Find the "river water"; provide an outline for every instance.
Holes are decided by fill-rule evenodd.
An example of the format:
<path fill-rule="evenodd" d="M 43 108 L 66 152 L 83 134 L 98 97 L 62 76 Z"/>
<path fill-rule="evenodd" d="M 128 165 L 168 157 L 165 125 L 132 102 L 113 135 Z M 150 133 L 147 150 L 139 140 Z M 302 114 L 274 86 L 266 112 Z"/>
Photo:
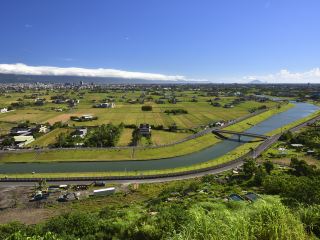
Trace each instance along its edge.
<path fill-rule="evenodd" d="M 221 156 L 250 140 L 250 137 L 241 137 L 241 142 L 228 140 L 224 140 L 212 146 L 201 151 L 182 156 L 163 159 L 145 160 L 108 161 L 92 162 L 68 162 L 46 163 L 16 163 L 0 164 L 0 173 L 28 173 L 35 172 L 39 173 L 70 172 L 94 172 L 117 171 L 131 171 L 164 169 L 182 167 L 205 162 Z M 277 114 L 254 126 L 245 131 L 250 133 L 264 134 L 278 128 L 305 117 L 320 109 L 316 106 L 308 103 L 295 103 L 294 107 L 284 112 Z M 233 138 L 236 140 L 237 137 Z"/>

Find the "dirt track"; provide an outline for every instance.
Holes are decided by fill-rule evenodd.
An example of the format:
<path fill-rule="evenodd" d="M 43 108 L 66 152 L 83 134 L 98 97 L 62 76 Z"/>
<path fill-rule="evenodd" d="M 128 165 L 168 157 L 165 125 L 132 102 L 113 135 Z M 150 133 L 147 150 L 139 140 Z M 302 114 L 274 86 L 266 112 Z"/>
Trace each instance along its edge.
<path fill-rule="evenodd" d="M 20 187 L 15 186 L 11 187 L 0 187 L 0 224 L 16 221 L 28 224 L 33 224 L 41 222 L 55 215 L 55 211 L 44 208 L 48 204 L 50 204 L 50 200 L 46 202 L 29 202 L 29 197 L 33 192 L 33 187 Z"/>

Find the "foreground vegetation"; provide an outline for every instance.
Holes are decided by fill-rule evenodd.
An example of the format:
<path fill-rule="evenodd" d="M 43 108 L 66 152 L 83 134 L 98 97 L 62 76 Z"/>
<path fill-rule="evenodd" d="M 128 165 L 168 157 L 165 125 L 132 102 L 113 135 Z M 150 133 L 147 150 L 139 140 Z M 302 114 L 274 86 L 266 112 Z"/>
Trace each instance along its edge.
<path fill-rule="evenodd" d="M 113 196 L 103 197 L 95 197 L 75 202 L 50 205 L 49 208 L 61 213 L 45 222 L 30 226 L 19 223 L 8 223 L 0 226 L 0 239 L 10 239 L 14 240 L 27 239 L 114 239 L 182 239 L 198 240 L 209 239 L 277 239 L 281 240 L 292 239 L 317 239 L 320 235 L 320 171 L 297 159 L 292 160 L 290 169 L 284 170 L 276 167 L 270 162 L 266 162 L 259 166 L 252 160 L 248 159 L 239 173 L 228 173 L 219 177 L 207 176 L 198 179 L 155 184 L 143 184 L 139 187 L 132 185 L 126 192 L 120 191 Z M 227 200 L 226 198 L 233 193 L 241 195 L 247 191 L 259 193 L 260 198 L 254 202 Z"/>

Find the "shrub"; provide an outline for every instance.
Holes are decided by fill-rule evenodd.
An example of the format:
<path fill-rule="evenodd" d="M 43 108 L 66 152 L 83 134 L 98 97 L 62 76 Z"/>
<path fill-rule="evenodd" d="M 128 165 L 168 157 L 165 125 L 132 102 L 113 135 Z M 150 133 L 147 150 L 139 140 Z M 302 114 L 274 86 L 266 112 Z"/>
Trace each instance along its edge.
<path fill-rule="evenodd" d="M 144 111 L 152 111 L 152 106 L 148 105 L 145 105 L 141 107 L 141 110 Z"/>
<path fill-rule="evenodd" d="M 93 214 L 84 213 L 78 212 L 74 212 L 56 217 L 48 221 L 43 228 L 43 232 L 45 233 L 49 231 L 61 235 L 66 235 L 78 237 L 86 237 L 95 233 L 98 229 L 98 223 L 97 225 L 98 218 Z"/>
<path fill-rule="evenodd" d="M 315 206 L 301 207 L 299 208 L 297 212 L 298 215 L 305 227 L 305 229 L 309 234 L 313 233 L 314 234 L 318 237 L 320 237 L 320 205 L 313 205 Z"/>

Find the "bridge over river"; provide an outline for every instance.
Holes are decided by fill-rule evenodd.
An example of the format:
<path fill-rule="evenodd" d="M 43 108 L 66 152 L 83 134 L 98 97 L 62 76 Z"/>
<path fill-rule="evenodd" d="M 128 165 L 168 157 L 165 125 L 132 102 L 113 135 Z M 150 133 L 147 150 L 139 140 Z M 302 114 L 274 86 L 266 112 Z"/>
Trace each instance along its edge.
<path fill-rule="evenodd" d="M 264 139 L 265 140 L 269 138 L 270 137 L 262 134 L 261 134 L 245 132 L 240 132 L 227 130 L 221 129 L 216 129 L 212 130 L 212 133 L 216 134 L 220 136 L 222 132 L 223 133 L 226 134 L 230 134 L 238 136 L 238 140 L 240 143 L 241 137 L 241 136 L 245 136 L 248 137 Z"/>

